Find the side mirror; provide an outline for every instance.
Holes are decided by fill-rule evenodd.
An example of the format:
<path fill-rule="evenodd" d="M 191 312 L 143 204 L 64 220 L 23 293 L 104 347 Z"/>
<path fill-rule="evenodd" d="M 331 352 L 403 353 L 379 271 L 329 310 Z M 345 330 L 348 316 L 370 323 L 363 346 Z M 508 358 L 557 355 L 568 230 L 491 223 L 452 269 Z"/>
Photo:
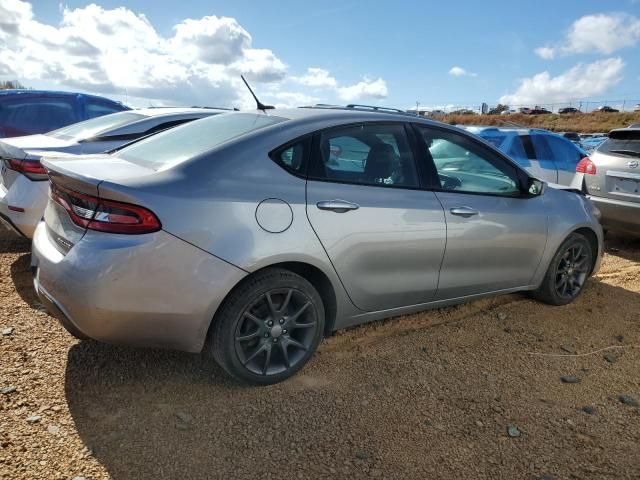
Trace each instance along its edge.
<path fill-rule="evenodd" d="M 542 194 L 544 189 L 544 182 L 535 178 L 529 178 L 527 186 L 527 191 L 528 195 L 533 196 L 538 196 Z"/>

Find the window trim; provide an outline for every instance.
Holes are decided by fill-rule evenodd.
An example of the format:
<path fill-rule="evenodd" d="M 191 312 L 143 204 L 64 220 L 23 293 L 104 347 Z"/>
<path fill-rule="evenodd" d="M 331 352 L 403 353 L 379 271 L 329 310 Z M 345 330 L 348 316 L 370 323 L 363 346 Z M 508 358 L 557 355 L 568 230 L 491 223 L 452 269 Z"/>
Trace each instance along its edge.
<path fill-rule="evenodd" d="M 421 155 L 417 155 L 415 134 L 410 127 L 409 123 L 401 121 L 361 121 L 357 122 L 351 122 L 320 129 L 313 133 L 313 139 L 311 149 L 311 156 L 307 172 L 307 181 L 314 181 L 337 184 L 352 185 L 364 187 L 369 187 L 425 191 L 430 189 L 426 185 L 421 166 Z M 416 169 L 416 175 L 418 182 L 417 186 L 363 183 L 337 179 L 332 179 L 315 175 L 314 171 L 322 161 L 320 145 L 320 138 L 322 134 L 336 130 L 342 130 L 359 126 L 399 126 L 403 128 L 407 141 L 407 145 L 412 156 Z"/>
<path fill-rule="evenodd" d="M 477 195 L 506 198 L 522 198 L 527 199 L 533 197 L 526 192 L 526 185 L 532 177 L 528 172 L 498 149 L 486 145 L 467 132 L 460 132 L 450 129 L 434 125 L 429 125 L 413 122 L 411 125 L 415 131 L 415 134 L 418 140 L 418 144 L 422 150 L 420 156 L 427 167 L 431 176 L 429 190 L 436 192 L 451 193 L 458 193 L 468 195 Z M 512 178 L 516 183 L 520 192 L 519 195 L 505 194 L 489 192 L 477 192 L 458 190 L 447 190 L 441 187 L 441 185 L 435 183 L 438 173 L 434 160 L 426 155 L 427 146 L 421 133 L 420 129 L 432 130 L 446 135 L 459 136 L 464 138 L 491 158 L 486 160 L 501 171 L 503 170 L 496 166 L 491 160 L 492 157 L 498 163 L 503 162 L 514 168 L 516 178 Z"/>

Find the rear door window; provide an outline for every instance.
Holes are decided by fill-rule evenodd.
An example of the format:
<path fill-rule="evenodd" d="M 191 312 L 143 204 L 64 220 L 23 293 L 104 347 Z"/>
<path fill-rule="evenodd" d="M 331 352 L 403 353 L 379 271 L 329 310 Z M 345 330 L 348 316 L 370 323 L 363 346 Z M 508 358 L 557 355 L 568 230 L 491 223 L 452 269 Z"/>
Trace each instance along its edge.
<path fill-rule="evenodd" d="M 416 163 L 412 153 L 404 126 L 399 124 L 363 124 L 332 129 L 319 133 L 319 151 L 311 177 L 336 182 L 394 187 L 418 187 L 419 183 Z"/>

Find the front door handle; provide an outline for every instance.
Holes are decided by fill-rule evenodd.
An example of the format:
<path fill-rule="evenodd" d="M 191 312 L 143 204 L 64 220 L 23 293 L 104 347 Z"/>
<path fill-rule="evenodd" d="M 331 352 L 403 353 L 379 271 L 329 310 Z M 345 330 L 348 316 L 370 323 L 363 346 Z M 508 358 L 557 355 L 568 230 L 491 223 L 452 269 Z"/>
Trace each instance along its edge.
<path fill-rule="evenodd" d="M 337 213 L 345 213 L 349 211 L 358 209 L 360 205 L 350 202 L 343 200 L 335 199 L 333 200 L 321 201 L 316 204 L 318 209 L 324 210 L 328 210 L 333 211 Z"/>
<path fill-rule="evenodd" d="M 478 215 L 478 211 L 472 208 L 466 206 L 462 206 L 460 207 L 455 207 L 450 209 L 450 213 L 453 215 L 460 216 L 466 218 L 468 218 L 475 215 Z"/>

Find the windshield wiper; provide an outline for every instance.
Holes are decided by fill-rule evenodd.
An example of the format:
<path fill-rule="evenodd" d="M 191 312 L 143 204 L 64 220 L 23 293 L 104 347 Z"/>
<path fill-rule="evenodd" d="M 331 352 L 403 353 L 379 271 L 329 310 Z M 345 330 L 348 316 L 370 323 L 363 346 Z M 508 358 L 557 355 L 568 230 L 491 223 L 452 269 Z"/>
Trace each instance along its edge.
<path fill-rule="evenodd" d="M 615 153 L 630 156 L 640 157 L 640 152 L 639 152 L 632 150 L 610 150 L 610 153 Z"/>

